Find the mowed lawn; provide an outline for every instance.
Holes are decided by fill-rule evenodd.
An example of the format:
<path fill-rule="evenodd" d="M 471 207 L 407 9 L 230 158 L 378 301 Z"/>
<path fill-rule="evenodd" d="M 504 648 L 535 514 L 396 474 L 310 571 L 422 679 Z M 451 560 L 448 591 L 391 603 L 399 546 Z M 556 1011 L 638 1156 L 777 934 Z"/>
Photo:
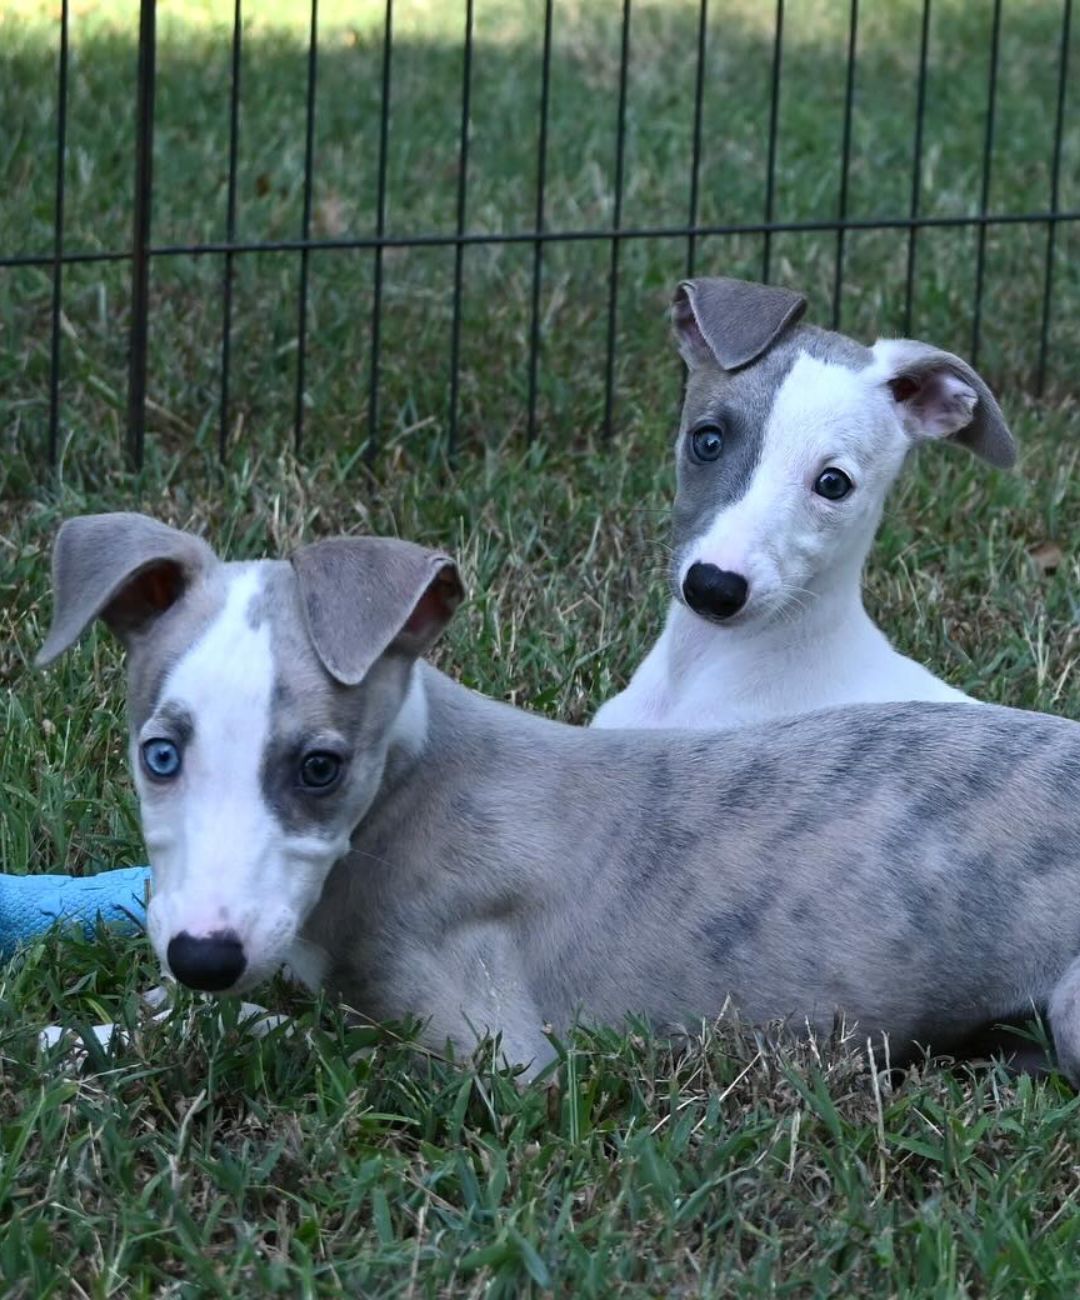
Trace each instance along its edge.
<path fill-rule="evenodd" d="M 157 974 L 144 942 L 102 935 L 97 942 L 51 937 L 0 969 L 0 1275 L 4 1296 L 471 1295 L 1071 1296 L 1080 1288 L 1080 1106 L 1064 1082 L 930 1064 L 897 1080 L 867 1072 L 848 1041 L 776 1051 L 729 1027 L 710 1027 L 678 1058 L 644 1032 L 582 1034 L 567 1043 L 556 1089 L 519 1091 L 485 1053 L 454 1065 L 415 1048 L 410 1025 L 361 1030 L 282 987 L 264 1000 L 297 1016 L 297 1033 L 256 1040 L 190 997 L 164 1025 L 142 1026 L 137 996 Z M 304 454 L 292 453 L 299 259 L 283 252 L 237 256 L 226 463 L 217 463 L 223 266 L 217 256 L 154 259 L 147 466 L 134 475 L 123 464 L 129 267 L 89 262 L 64 272 L 60 468 L 45 469 L 51 276 L 47 268 L 0 268 L 0 870 L 88 872 L 144 857 L 125 756 L 121 656 L 102 632 L 46 674 L 29 667 L 49 620 L 48 552 L 59 519 L 78 511 L 137 507 L 202 531 L 233 557 L 273 553 L 334 530 L 392 532 L 455 550 L 471 593 L 436 654 L 439 664 L 476 689 L 578 723 L 623 683 L 660 626 L 679 369 L 666 337 L 665 303 L 688 262 L 684 238 L 629 241 L 622 248 L 613 439 L 602 438 L 609 248 L 599 241 L 551 244 L 543 257 L 538 441 L 525 446 L 533 247 L 470 247 L 465 254 L 458 456 L 446 458 L 454 250 L 386 251 L 379 429 L 368 428 L 373 255 L 369 250 L 311 255 Z M 892 500 L 868 575 L 870 605 L 900 646 L 982 698 L 1080 717 L 1080 414 L 1074 394 L 1080 338 L 1080 235 L 1068 222 L 1058 229 L 1046 394 L 1034 397 L 1047 228 L 989 228 L 980 361 L 1024 448 L 1019 472 L 995 475 L 955 451 L 925 448 Z M 153 241 L 165 245 L 222 239 L 226 216 L 231 9 L 162 0 Z M 463 5 L 396 3 L 385 227 L 394 234 L 452 233 L 456 220 Z M 73 3 L 65 241 L 71 251 L 121 251 L 130 241 L 136 5 Z M 491 233 L 533 230 L 543 5 L 536 0 L 477 0 L 466 228 Z M 558 0 L 553 34 L 546 218 L 552 229 L 600 229 L 612 221 L 621 5 Z M 302 222 L 307 10 L 291 1 L 246 7 L 237 180 L 237 238 L 296 239 Z M 311 231 L 318 239 L 370 234 L 376 214 L 384 6 L 327 0 L 321 7 Z M 689 214 L 698 6 L 633 4 L 622 222 L 629 226 L 679 226 Z M 703 222 L 759 221 L 764 213 L 773 5 L 711 0 L 698 214 Z M 52 252 L 57 11 L 34 0 L 13 0 L 0 18 L 0 256 Z M 837 214 L 849 3 L 799 0 L 787 5 L 774 214 L 809 222 Z M 922 3 L 862 0 L 848 196 L 852 217 L 908 213 Z M 992 4 L 933 2 L 920 209 L 944 217 L 979 210 Z M 990 210 L 1047 209 L 1062 5 L 1004 2 Z M 945 227 L 919 236 L 912 332 L 969 355 L 977 236 Z M 846 237 L 842 324 L 867 339 L 904 328 L 907 233 L 879 230 Z M 813 319 L 829 321 L 838 240 L 823 233 L 774 237 L 773 274 L 808 291 Z M 117 1019 L 136 1030 L 128 1048 L 84 1063 L 36 1049 L 40 1027 Z M 757 275 L 761 237 L 699 239 L 698 271 Z M 1080 208 L 1080 133 L 1073 90 L 1062 154 L 1060 206 Z"/>

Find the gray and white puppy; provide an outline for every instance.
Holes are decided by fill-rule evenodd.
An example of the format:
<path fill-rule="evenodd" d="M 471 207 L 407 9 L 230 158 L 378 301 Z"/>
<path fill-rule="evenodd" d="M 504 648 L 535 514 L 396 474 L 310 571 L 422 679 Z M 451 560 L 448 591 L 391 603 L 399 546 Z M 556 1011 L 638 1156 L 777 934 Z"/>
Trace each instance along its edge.
<path fill-rule="evenodd" d="M 893 647 L 863 606 L 862 573 L 889 491 L 913 448 L 932 442 L 957 443 L 998 468 L 1014 463 L 1016 444 L 995 398 L 978 374 L 959 357 L 913 339 L 880 339 L 871 347 L 802 321 L 806 298 L 785 288 L 722 278 L 701 278 L 680 284 L 671 310 L 675 337 L 689 373 L 675 448 L 678 486 L 672 518 L 671 603 L 662 633 L 623 691 L 601 707 L 594 726 L 728 728 L 845 704 L 911 700 L 961 700 L 969 698 Z"/>
<path fill-rule="evenodd" d="M 463 587 L 449 557 L 400 540 L 346 537 L 302 547 L 287 561 L 222 563 L 204 541 L 136 514 L 77 517 L 61 527 L 54 554 L 55 611 L 39 663 L 58 657 L 100 616 L 128 647 L 131 755 L 154 879 L 148 931 L 159 960 L 184 984 L 225 994 L 246 991 L 286 962 L 313 987 L 326 986 L 367 1017 L 419 1016 L 429 1044 L 469 1050 L 483 1031 L 500 1033 L 506 1059 L 537 1073 L 553 1056 L 544 1028 L 643 1015 L 663 1033 L 719 1015 L 729 997 L 747 1020 L 830 1032 L 839 1011 L 866 1036 L 889 1035 L 895 1059 L 917 1043 L 945 1049 L 986 1023 L 1045 1007 L 1065 1073 L 1080 1084 L 1080 725 L 1050 716 L 949 704 L 858 706 L 726 733 L 583 731 L 479 697 L 420 660 L 458 605 Z"/>

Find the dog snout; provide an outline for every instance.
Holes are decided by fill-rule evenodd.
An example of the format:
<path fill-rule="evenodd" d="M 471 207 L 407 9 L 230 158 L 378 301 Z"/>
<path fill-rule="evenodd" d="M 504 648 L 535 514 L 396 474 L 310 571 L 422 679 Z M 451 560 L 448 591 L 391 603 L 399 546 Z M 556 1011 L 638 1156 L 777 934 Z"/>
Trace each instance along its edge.
<path fill-rule="evenodd" d="M 196 937 L 183 930 L 169 941 L 166 954 L 169 967 L 176 978 L 182 983 L 193 989 L 210 992 L 223 992 L 234 986 L 248 964 L 240 938 L 231 931 L 222 931 L 203 937 Z"/>
<path fill-rule="evenodd" d="M 700 615 L 717 619 L 727 619 L 739 611 L 746 602 L 749 590 L 747 580 L 741 575 L 721 569 L 714 565 L 696 561 L 689 569 L 683 581 L 683 594 L 689 608 Z"/>

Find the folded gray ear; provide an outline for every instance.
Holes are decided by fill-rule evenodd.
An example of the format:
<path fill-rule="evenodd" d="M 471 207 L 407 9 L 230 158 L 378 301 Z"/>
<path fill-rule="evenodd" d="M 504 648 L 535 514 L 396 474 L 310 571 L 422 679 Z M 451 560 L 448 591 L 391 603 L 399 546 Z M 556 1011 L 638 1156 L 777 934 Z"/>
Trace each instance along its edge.
<path fill-rule="evenodd" d="M 1016 462 L 1017 445 L 997 401 L 981 377 L 961 358 L 920 341 L 904 339 L 883 339 L 874 344 L 873 351 L 906 430 L 915 441 L 943 438 L 959 443 L 995 467 L 1009 468 Z"/>
<path fill-rule="evenodd" d="M 139 514 L 120 512 L 77 517 L 64 522 L 57 535 L 52 557 L 53 613 L 51 629 L 35 661 L 39 666 L 48 664 L 71 646 L 99 616 L 123 642 L 143 629 L 179 599 L 197 571 L 217 561 L 212 549 L 200 539 Z"/>
<path fill-rule="evenodd" d="M 389 538 L 361 537 L 328 539 L 300 548 L 290 558 L 298 583 L 308 634 L 324 667 L 340 684 L 357 685 L 382 654 L 391 649 L 413 658 L 424 653 L 437 638 L 465 594 L 456 566 L 449 556 L 406 541 Z"/>
<path fill-rule="evenodd" d="M 805 297 L 788 289 L 734 279 L 713 277 L 683 281 L 677 289 L 672 306 L 672 321 L 679 350 L 690 369 L 712 362 L 727 371 L 735 370 L 756 360 L 772 346 L 787 328 L 799 320 L 808 305 Z"/>

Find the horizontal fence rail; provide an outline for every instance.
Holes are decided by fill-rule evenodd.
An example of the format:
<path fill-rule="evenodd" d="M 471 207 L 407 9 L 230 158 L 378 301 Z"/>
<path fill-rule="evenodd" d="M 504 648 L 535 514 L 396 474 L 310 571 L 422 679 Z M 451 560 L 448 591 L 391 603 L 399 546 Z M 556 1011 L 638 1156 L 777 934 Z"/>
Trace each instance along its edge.
<path fill-rule="evenodd" d="M 373 460 L 380 447 L 388 254 L 397 249 L 452 251 L 446 444 L 452 454 L 460 439 L 471 250 L 523 247 L 528 254 L 523 395 L 525 436 L 538 436 L 550 248 L 561 245 L 607 245 L 607 265 L 600 291 L 603 344 L 597 430 L 609 436 L 616 427 L 622 306 L 629 291 L 624 248 L 633 241 L 685 240 L 685 274 L 708 273 L 701 241 L 732 236 L 760 240 L 760 277 L 776 277 L 778 236 L 823 236 L 833 240 L 825 324 L 843 326 L 849 236 L 894 231 L 902 237 L 902 328 L 911 333 L 920 271 L 921 232 L 970 231 L 975 242 L 969 357 L 977 366 L 982 348 L 993 231 L 1024 226 L 1046 231 L 1039 269 L 1038 346 L 1031 387 L 1041 395 L 1049 379 L 1061 230 L 1080 220 L 1063 175 L 1068 122 L 1072 0 L 1062 0 L 1056 11 L 1060 32 L 1053 75 L 1053 113 L 1047 129 L 1048 205 L 1025 211 L 994 208 L 995 149 L 1010 125 L 1002 116 L 1000 89 L 1003 0 L 986 0 L 989 34 L 983 102 L 970 108 L 983 124 L 977 200 L 970 211 L 946 213 L 926 211 L 927 110 L 932 72 L 932 0 L 910 0 L 914 12 L 910 195 L 904 212 L 852 215 L 852 167 L 856 144 L 856 105 L 874 89 L 860 84 L 867 0 L 836 0 L 846 28 L 835 54 L 835 79 L 842 104 L 837 152 L 839 174 L 833 216 L 783 219 L 784 193 L 780 167 L 789 32 L 796 6 L 776 0 L 763 68 L 763 162 L 761 220 L 716 220 L 703 216 L 703 198 L 719 178 L 706 170 L 706 100 L 717 89 L 708 69 L 725 35 L 720 0 L 701 0 L 688 30 L 685 65 L 688 133 L 685 222 L 628 220 L 629 107 L 634 73 L 651 51 L 636 40 L 633 0 L 616 0 L 619 28 L 610 110 L 610 219 L 556 227 L 551 224 L 552 66 L 561 10 L 555 0 L 537 0 L 536 60 L 539 73 L 532 109 L 533 162 L 520 183 L 530 191 L 531 216 L 522 229 L 486 230 L 471 227 L 472 124 L 477 103 L 478 0 L 461 0 L 460 68 L 455 103 L 444 106 L 458 121 L 451 229 L 402 234 L 394 231 L 389 145 L 399 37 L 394 0 L 386 0 L 377 32 L 378 114 L 368 125 L 374 144 L 373 222 L 369 233 L 319 234 L 314 223 L 319 154 L 320 18 L 317 0 L 310 0 L 302 122 L 303 164 L 299 227 L 294 237 L 243 238 L 239 216 L 238 171 L 243 142 L 242 95 L 250 47 L 241 0 L 234 0 L 229 53 L 223 239 L 155 242 L 154 214 L 163 192 L 154 168 L 158 70 L 156 0 L 140 0 L 135 74 L 128 99 L 135 131 L 130 246 L 105 249 L 70 247 L 66 162 L 71 136 L 70 0 L 61 0 L 57 57 L 52 251 L 0 251 L 0 272 L 37 268 L 52 275 L 48 338 L 48 399 L 42 448 L 51 465 L 61 452 L 65 270 L 98 264 L 130 266 L 126 420 L 128 453 L 135 466 L 143 463 L 151 383 L 149 342 L 154 312 L 153 267 L 170 259 L 220 258 L 220 338 L 211 342 L 218 356 L 217 449 L 225 457 L 233 414 L 237 269 L 244 256 L 276 254 L 297 259 L 293 443 L 302 453 L 309 413 L 308 362 L 319 341 L 312 333 L 311 270 L 313 256 L 348 251 L 370 254 L 370 301 L 358 307 L 368 321 L 368 349 L 358 409 L 366 410 L 366 456 Z"/>

